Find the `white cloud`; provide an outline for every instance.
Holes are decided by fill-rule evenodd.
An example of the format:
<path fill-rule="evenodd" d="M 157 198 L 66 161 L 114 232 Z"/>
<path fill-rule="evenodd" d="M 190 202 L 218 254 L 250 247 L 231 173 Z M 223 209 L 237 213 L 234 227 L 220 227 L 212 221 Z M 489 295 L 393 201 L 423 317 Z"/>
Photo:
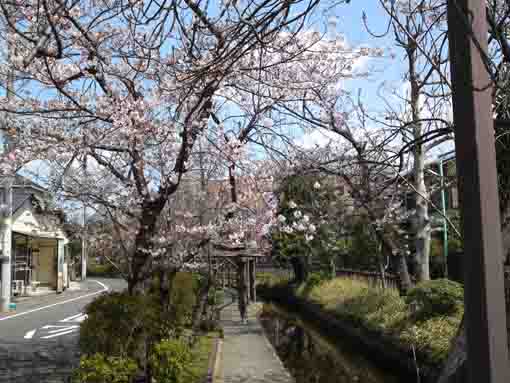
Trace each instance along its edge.
<path fill-rule="evenodd" d="M 338 134 L 321 128 L 317 128 L 310 131 L 306 132 L 300 137 L 295 139 L 294 142 L 295 144 L 305 150 L 314 148 L 319 147 L 325 147 L 331 145 L 340 144 L 341 138 Z"/>

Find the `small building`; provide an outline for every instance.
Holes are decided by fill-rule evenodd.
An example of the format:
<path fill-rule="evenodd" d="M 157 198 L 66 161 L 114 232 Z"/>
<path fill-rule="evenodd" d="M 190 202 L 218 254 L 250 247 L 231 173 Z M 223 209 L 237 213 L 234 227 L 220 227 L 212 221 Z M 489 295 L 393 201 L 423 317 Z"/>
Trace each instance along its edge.
<path fill-rule="evenodd" d="M 67 268 L 70 257 L 68 249 L 69 239 L 63 228 L 64 220 L 64 215 L 62 211 L 52 207 L 50 194 L 46 189 L 24 177 L 16 176 L 12 188 L 12 217 L 4 216 L 0 231 L 0 237 L 3 237 L 1 249 L 3 258 L 2 268 L 11 267 L 8 275 L 6 270 L 2 270 L 1 274 L 6 280 L 2 281 L 2 295 L 5 299 L 7 294 L 4 289 L 10 288 L 10 296 L 38 294 L 41 289 L 62 292 L 69 284 Z M 0 202 L 4 207 L 9 203 L 8 189 L 2 188 L 0 192 Z M 11 279 L 9 288 L 5 276 L 10 275 Z"/>

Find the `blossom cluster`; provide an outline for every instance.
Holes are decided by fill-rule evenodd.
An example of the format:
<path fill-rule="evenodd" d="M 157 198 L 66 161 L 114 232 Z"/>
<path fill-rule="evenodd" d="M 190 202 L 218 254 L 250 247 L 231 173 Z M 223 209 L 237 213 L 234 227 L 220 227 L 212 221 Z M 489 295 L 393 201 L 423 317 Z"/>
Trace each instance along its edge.
<path fill-rule="evenodd" d="M 278 215 L 276 222 L 277 222 L 276 228 L 284 233 L 289 234 L 299 234 L 304 235 L 305 240 L 309 242 L 313 240 L 317 230 L 317 226 L 311 222 L 311 217 L 307 214 L 303 214 L 296 203 L 292 200 L 287 204 L 292 213 L 289 218 L 282 214 Z"/>

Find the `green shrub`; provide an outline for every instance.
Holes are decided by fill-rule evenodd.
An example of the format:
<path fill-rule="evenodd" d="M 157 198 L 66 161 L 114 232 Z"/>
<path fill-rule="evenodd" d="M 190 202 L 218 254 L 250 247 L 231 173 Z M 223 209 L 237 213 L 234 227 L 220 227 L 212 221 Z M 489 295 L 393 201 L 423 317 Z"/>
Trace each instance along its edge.
<path fill-rule="evenodd" d="M 208 300 L 208 305 L 212 306 L 224 304 L 225 295 L 223 290 L 217 289 L 211 289 L 209 293 Z"/>
<path fill-rule="evenodd" d="M 192 356 L 191 351 L 187 345 L 182 340 L 163 340 L 155 345 L 149 358 L 149 361 L 153 378 L 156 383 L 184 383 L 185 379 L 185 373 L 192 363 Z"/>
<path fill-rule="evenodd" d="M 274 286 L 287 284 L 290 280 L 290 276 L 276 274 L 267 272 L 259 272 L 256 276 L 256 284 L 265 287 L 274 287 Z"/>
<path fill-rule="evenodd" d="M 81 351 L 86 355 L 92 355 L 96 353 L 122 357 L 131 356 L 135 354 L 142 340 L 145 329 L 149 327 L 149 317 L 155 310 L 147 304 L 148 299 L 141 296 L 131 296 L 126 293 L 112 292 L 97 298 L 88 305 L 85 310 L 87 318 L 81 325 L 79 342 Z"/>
<path fill-rule="evenodd" d="M 174 278 L 171 290 L 170 302 L 173 314 L 175 326 L 182 327 L 190 324 L 192 312 L 196 297 L 196 284 L 198 283 L 196 279 L 191 273 L 179 272 Z"/>
<path fill-rule="evenodd" d="M 107 357 L 99 352 L 90 356 L 85 356 L 81 357 L 79 367 L 74 371 L 73 378 L 73 383 L 129 383 L 135 375 L 137 371 L 137 365 L 134 360 L 127 358 L 113 357 L 111 356 Z"/>
<path fill-rule="evenodd" d="M 87 275 L 91 277 L 101 277 L 110 278 L 119 277 L 121 276 L 120 272 L 111 264 L 109 263 L 107 264 L 88 264 L 87 267 Z"/>
<path fill-rule="evenodd" d="M 453 314 L 463 306 L 463 298 L 464 294 L 462 286 L 458 283 L 447 279 L 437 279 L 418 284 L 415 288 L 411 289 L 406 298 L 406 303 L 415 306 L 416 315 L 421 318 L 430 318 L 436 316 Z"/>

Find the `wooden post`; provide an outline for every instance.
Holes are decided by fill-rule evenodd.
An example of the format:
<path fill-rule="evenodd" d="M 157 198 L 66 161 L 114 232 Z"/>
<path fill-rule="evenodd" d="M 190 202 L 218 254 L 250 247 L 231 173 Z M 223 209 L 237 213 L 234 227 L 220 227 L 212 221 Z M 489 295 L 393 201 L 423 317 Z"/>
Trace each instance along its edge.
<path fill-rule="evenodd" d="M 251 304 L 250 303 L 250 284 L 249 265 L 249 260 L 244 259 L 243 263 L 244 273 L 244 284 L 245 300 L 247 305 Z"/>
<path fill-rule="evenodd" d="M 246 263 L 240 256 L 237 260 L 237 282 L 238 304 L 239 310 L 242 320 L 246 319 L 247 308 L 249 301 L 248 302 L 247 270 Z"/>
<path fill-rule="evenodd" d="M 249 261 L 249 275 L 250 291 L 249 289 L 250 295 L 250 300 L 253 302 L 257 301 L 256 300 L 256 267 L 255 260 L 253 259 Z"/>
<path fill-rule="evenodd" d="M 502 244 L 497 183 L 495 145 L 491 103 L 491 83 L 483 58 L 487 53 L 486 3 L 479 0 L 448 0 L 448 25 L 452 82 L 456 153 L 464 241 L 465 303 L 465 314 L 467 335 L 468 371 L 468 383 L 509 383 L 506 316 L 504 293 Z"/>

